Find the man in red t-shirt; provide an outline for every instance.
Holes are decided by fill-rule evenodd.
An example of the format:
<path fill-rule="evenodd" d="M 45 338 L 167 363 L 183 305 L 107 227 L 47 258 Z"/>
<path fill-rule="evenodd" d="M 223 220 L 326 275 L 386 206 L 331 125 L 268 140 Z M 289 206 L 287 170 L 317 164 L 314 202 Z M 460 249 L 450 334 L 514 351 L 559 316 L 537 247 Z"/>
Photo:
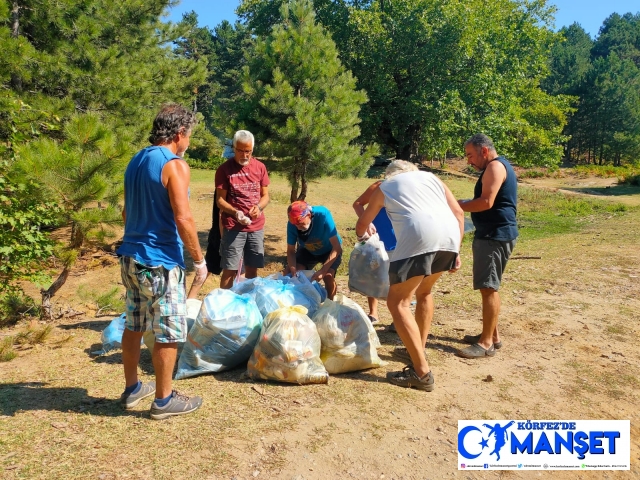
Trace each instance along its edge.
<path fill-rule="evenodd" d="M 270 200 L 268 191 L 269 179 L 265 165 L 252 156 L 254 141 L 253 135 L 245 130 L 239 130 L 233 137 L 234 157 L 228 160 L 216 170 L 215 181 L 217 202 L 221 212 L 221 221 L 223 229 L 220 249 L 222 270 L 220 288 L 231 288 L 234 277 L 239 269 L 243 258 L 246 278 L 257 278 L 257 269 L 264 267 L 264 229 L 265 218 L 263 212 Z"/>

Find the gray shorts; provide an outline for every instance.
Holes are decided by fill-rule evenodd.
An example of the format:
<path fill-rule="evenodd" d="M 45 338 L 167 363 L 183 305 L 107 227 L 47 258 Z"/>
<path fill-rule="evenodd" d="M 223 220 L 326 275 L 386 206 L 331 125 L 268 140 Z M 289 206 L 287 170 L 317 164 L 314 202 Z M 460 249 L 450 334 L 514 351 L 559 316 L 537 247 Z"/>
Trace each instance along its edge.
<path fill-rule="evenodd" d="M 390 262 L 389 271 L 389 277 L 390 285 L 393 285 L 405 282 L 411 278 L 418 276 L 428 276 L 437 273 L 450 270 L 454 268 L 458 256 L 457 252 L 441 251 L 426 253 L 399 260 Z"/>
<path fill-rule="evenodd" d="M 478 239 L 474 238 L 472 245 L 473 259 L 473 286 L 475 290 L 482 289 L 492 289 L 498 292 L 506 265 L 516 243 L 516 239 L 509 241 L 503 241 L 484 239 Z"/>
<path fill-rule="evenodd" d="M 253 268 L 264 268 L 264 230 L 252 232 L 244 232 L 232 230 L 224 230 L 220 246 L 220 254 L 221 256 L 220 267 L 225 270 L 237 271 L 240 263 L 240 259 L 244 256 L 244 265 Z"/>

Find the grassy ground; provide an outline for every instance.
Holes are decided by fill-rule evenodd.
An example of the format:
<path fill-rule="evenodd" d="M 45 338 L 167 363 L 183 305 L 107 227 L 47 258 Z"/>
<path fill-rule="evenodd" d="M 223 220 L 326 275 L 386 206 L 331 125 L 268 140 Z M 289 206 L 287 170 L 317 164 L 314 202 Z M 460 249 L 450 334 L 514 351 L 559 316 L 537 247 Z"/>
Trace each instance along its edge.
<path fill-rule="evenodd" d="M 95 317 L 98 303 L 112 301 L 114 287 L 122 293 L 117 266 L 108 258 L 72 274 L 57 300 L 87 314 L 58 320 L 46 334 L 45 325 L 23 323 L 0 330 L 0 340 L 10 338 L 15 358 L 0 365 L 0 478 L 172 478 L 251 479 L 379 478 L 414 479 L 450 476 L 466 478 L 457 468 L 454 451 L 457 419 L 519 419 L 632 418 L 632 471 L 638 476 L 640 456 L 637 405 L 640 398 L 639 310 L 640 210 L 617 203 L 521 187 L 519 222 L 522 234 L 505 276 L 501 322 L 505 346 L 494 359 L 476 363 L 453 356 L 463 333 L 477 333 L 480 312 L 479 297 L 471 288 L 470 239 L 466 238 L 462 248 L 463 268 L 456 275 L 444 275 L 434 289 L 436 312 L 428 353 L 438 386 L 432 394 L 395 388 L 384 381 L 385 373 L 403 367 L 391 354 L 399 339 L 385 328 L 392 321 L 385 306 L 381 307 L 380 356 L 387 364 L 383 368 L 332 377 L 329 385 L 296 386 L 250 382 L 240 370 L 176 381 L 177 388 L 204 396 L 205 404 L 198 413 L 160 423 L 148 419 L 148 403 L 124 413 L 116 402 L 122 389 L 121 353 L 117 350 L 96 358 L 90 353 L 100 347 L 100 334 L 111 318 Z M 350 204 L 373 181 L 369 179 L 346 180 L 326 179 L 310 185 L 309 203 L 326 205 L 332 211 L 346 247 L 345 263 L 354 240 L 355 215 Z M 271 271 L 284 261 L 286 210 L 289 194 L 285 179 L 272 175 L 272 204 L 267 208 L 266 247 Z M 191 199 L 203 244 L 210 224 L 213 171 L 194 171 Z M 442 177 L 459 199 L 471 197 L 474 180 Z M 150 355 L 144 348 L 140 371 L 144 380 L 153 378 Z M 347 293 L 347 277 L 338 277 L 340 291 Z M 202 293 L 217 287 L 218 278 L 211 278 Z M 555 472 L 559 478 L 573 478 L 570 472 Z M 508 476 L 527 478 L 517 471 Z M 363 305 L 360 295 L 351 296 Z"/>

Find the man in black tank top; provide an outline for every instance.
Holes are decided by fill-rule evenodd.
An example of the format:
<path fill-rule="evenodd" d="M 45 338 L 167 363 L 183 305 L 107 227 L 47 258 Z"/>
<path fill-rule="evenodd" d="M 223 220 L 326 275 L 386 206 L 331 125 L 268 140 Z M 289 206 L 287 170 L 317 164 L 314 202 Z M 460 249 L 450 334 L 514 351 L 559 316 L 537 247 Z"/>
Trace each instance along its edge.
<path fill-rule="evenodd" d="M 464 336 L 464 341 L 472 345 L 459 351 L 459 355 L 466 358 L 482 358 L 494 355 L 502 346 L 498 328 L 498 318 L 500 307 L 500 297 L 498 292 L 506 265 L 515 245 L 518 234 L 516 218 L 517 202 L 517 181 L 516 176 L 509 162 L 503 157 L 498 155 L 491 139 L 483 134 L 476 134 L 464 143 L 468 163 L 481 173 L 474 190 L 474 198 L 470 200 L 460 200 L 459 204 L 465 212 L 471 212 L 471 217 L 475 227 L 475 234 L 472 246 L 473 256 L 473 282 L 475 290 L 480 290 L 483 306 L 483 329 L 481 334 Z"/>

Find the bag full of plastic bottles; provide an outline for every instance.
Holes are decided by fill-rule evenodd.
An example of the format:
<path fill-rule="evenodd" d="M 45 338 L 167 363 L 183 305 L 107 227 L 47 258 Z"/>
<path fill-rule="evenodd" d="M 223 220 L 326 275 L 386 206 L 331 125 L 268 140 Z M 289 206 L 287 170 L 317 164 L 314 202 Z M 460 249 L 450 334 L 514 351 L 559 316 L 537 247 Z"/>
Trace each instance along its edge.
<path fill-rule="evenodd" d="M 349 263 L 349 278 L 348 287 L 350 291 L 359 293 L 368 297 L 372 297 L 382 299 L 386 299 L 389 289 L 389 257 L 384 247 L 384 243 L 379 238 L 377 233 L 364 242 L 358 242 L 355 246 L 350 256 Z"/>
<path fill-rule="evenodd" d="M 380 344 L 377 334 L 363 309 L 357 303 L 341 294 L 337 294 L 334 300 L 326 300 L 313 317 L 321 340 L 321 353 L 320 357 L 329 374 L 342 373 L 378 367 L 383 364 L 377 353 L 377 348 Z"/>
<path fill-rule="evenodd" d="M 179 358 L 176 379 L 182 379 L 206 373 L 220 372 L 237 366 L 246 363 L 251 354 L 258 339 L 262 322 L 262 317 L 254 301 L 247 295 L 238 295 L 230 290 L 216 289 L 205 297 L 196 320 L 190 329 L 183 349 Z"/>
<path fill-rule="evenodd" d="M 302 384 L 328 384 L 328 374 L 320 358 L 321 341 L 314 323 L 308 316 L 306 308 L 299 306 L 288 306 L 277 309 L 265 317 L 261 330 L 259 339 L 248 362 L 248 374 L 251 379 L 272 380 L 284 382 Z"/>

